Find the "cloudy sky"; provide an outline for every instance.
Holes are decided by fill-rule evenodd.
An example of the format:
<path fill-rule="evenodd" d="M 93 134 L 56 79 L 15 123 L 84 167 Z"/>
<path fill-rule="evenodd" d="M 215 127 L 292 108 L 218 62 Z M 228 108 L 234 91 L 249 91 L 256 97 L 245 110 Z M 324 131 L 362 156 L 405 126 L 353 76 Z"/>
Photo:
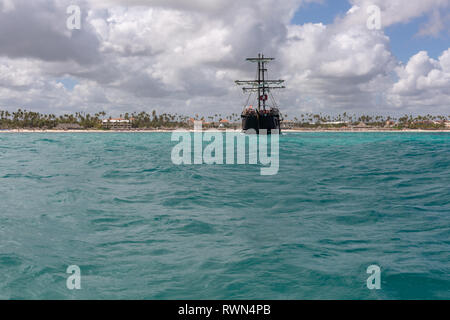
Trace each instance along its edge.
<path fill-rule="evenodd" d="M 0 0 L 0 109 L 14 110 L 18 108 L 59 114 L 80 111 L 92 112 L 105 111 L 113 116 L 128 111 L 151 111 L 208 115 L 217 113 L 228 114 L 241 111 L 246 98 L 234 83 L 236 79 L 254 78 L 254 67 L 244 60 L 261 52 L 277 59 L 269 69 L 271 78 L 285 78 L 287 89 L 276 94 L 283 112 L 293 116 L 306 112 L 334 114 L 344 112 L 375 114 L 450 114 L 450 0 L 214 0 Z M 66 9 L 72 4 L 81 8 L 81 28 L 72 30 L 67 27 L 67 20 L 72 21 Z M 375 4 L 380 10 L 380 29 L 376 25 Z"/>

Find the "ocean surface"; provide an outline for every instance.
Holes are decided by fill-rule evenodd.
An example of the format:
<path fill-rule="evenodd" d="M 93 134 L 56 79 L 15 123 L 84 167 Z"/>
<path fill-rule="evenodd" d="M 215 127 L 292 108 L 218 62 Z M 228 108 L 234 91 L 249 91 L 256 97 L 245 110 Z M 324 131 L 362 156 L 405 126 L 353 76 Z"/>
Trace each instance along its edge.
<path fill-rule="evenodd" d="M 177 143 L 171 141 L 171 133 L 2 133 L 0 137 L 0 299 L 450 299 L 450 133 L 289 133 L 280 137 L 280 169 L 276 176 L 260 176 L 260 165 L 173 165 L 170 152 Z M 368 290 L 366 268 L 377 264 L 381 269 L 381 290 Z M 68 290 L 66 268 L 77 264 L 81 270 L 81 290 Z"/>

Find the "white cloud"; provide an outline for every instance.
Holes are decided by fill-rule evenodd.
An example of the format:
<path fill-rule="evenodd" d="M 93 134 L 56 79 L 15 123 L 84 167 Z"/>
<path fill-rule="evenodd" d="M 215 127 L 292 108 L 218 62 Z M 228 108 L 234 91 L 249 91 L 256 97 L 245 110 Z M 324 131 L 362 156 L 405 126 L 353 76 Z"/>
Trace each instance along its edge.
<path fill-rule="evenodd" d="M 434 12 L 435 10 L 448 8 L 450 5 L 450 0 L 394 0 L 349 0 L 353 5 L 359 7 L 362 10 L 356 10 L 356 7 L 352 11 L 353 15 L 350 21 L 351 24 L 358 24 L 365 23 L 367 19 L 367 9 L 369 6 L 376 5 L 381 9 L 382 27 L 384 28 L 399 23 L 406 23 L 417 17 Z"/>
<path fill-rule="evenodd" d="M 295 91 L 299 94 L 314 98 L 318 111 L 329 110 L 331 106 L 339 111 L 365 108 L 367 112 L 379 107 L 380 102 L 377 97 L 383 92 L 390 80 L 389 75 L 394 69 L 397 64 L 396 60 L 389 50 L 389 39 L 380 31 L 368 30 L 364 24 L 347 29 L 345 21 L 341 20 L 337 23 L 326 26 L 322 24 L 308 24 L 290 27 L 286 44 L 282 47 L 281 56 L 290 91 Z M 309 102 L 299 106 L 303 112 L 311 109 Z"/>
<path fill-rule="evenodd" d="M 448 7 L 450 0 L 419 1 L 415 0 L 351 0 L 352 8 L 345 16 L 339 17 L 330 25 L 319 24 L 291 25 L 290 21 L 300 5 L 310 1 L 292 0 L 281 1 L 271 0 L 252 1 L 204 0 L 97 1 L 87 0 L 77 1 L 83 10 L 82 31 L 69 31 L 65 28 L 66 6 L 73 1 L 16 0 L 12 6 L 10 1 L 0 0 L 0 57 L 0 103 L 12 107 L 27 105 L 40 110 L 55 112 L 75 110 L 97 111 L 106 109 L 117 112 L 156 109 L 162 111 L 209 114 L 239 112 L 245 99 L 234 85 L 232 80 L 254 76 L 254 67 L 243 60 L 260 52 L 276 57 L 271 77 L 286 77 L 288 90 L 280 94 L 282 110 L 290 113 L 302 110 L 320 111 L 351 110 L 365 112 L 382 108 L 409 108 L 408 97 L 414 97 L 413 106 L 418 109 L 422 106 L 432 106 L 436 109 L 447 99 L 448 51 L 437 61 L 420 52 L 405 66 L 401 65 L 390 51 L 390 40 L 382 30 L 367 30 L 367 5 L 379 5 L 382 12 L 382 27 L 404 22 L 425 14 L 435 14 L 436 10 Z M 76 78 L 78 83 L 73 90 L 66 90 L 56 79 L 62 77 Z M 423 33 L 435 33 L 439 26 L 430 26 Z"/>
<path fill-rule="evenodd" d="M 70 5 L 70 0 L 54 0 L 50 1 L 38 0 L 31 1 L 23 0 L 14 0 L 12 7 L 9 0 L 0 0 L 4 10 L 0 11 L 0 55 L 7 56 L 12 59 L 21 58 L 37 58 L 43 61 L 59 61 L 64 62 L 75 61 L 81 64 L 90 64 L 97 63 L 100 59 L 98 52 L 99 41 L 93 33 L 90 24 L 85 24 L 83 32 L 77 30 L 71 31 L 66 28 L 66 20 L 68 16 L 65 9 Z"/>
<path fill-rule="evenodd" d="M 398 67 L 396 71 L 399 79 L 392 87 L 389 98 L 396 107 L 412 108 L 419 106 L 437 108 L 441 111 L 450 111 L 450 49 L 448 49 L 437 60 L 430 58 L 426 52 L 422 51 L 412 57 L 406 65 Z"/>
<path fill-rule="evenodd" d="M 40 74 L 40 70 L 36 67 L 35 62 L 24 59 L 13 60 L 2 58 L 0 58 L 0 86 L 5 87 L 11 88 L 16 88 L 17 90 L 24 89 L 43 80 Z"/>
<path fill-rule="evenodd" d="M 1 2 L 0 0 L 0 5 L 1 11 L 5 13 L 10 12 L 14 10 L 15 10 L 15 6 L 13 0 L 2 0 Z"/>

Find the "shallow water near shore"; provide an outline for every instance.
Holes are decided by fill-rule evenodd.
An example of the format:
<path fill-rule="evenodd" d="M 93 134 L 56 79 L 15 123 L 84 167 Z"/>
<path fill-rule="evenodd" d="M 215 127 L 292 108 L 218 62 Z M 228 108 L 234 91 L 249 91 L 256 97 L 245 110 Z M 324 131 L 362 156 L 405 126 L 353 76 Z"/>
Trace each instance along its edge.
<path fill-rule="evenodd" d="M 280 169 L 276 176 L 260 176 L 260 165 L 173 165 L 170 151 L 175 146 L 170 133 L 23 133 L 0 135 L 0 299 L 450 299 L 450 133 L 288 133 L 280 137 Z M 81 290 L 67 290 L 65 270 L 70 264 L 81 267 Z M 381 290 L 368 290 L 366 268 L 373 264 L 381 266 Z"/>

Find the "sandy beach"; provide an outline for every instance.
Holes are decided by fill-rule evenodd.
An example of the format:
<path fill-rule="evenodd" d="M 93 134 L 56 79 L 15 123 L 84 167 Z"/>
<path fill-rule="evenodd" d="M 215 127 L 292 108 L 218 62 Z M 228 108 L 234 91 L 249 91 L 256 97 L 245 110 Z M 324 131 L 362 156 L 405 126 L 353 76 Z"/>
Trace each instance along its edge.
<path fill-rule="evenodd" d="M 138 130 L 90 130 L 86 129 L 78 130 L 50 130 L 28 129 L 8 129 L 6 130 L 0 130 L 0 133 L 165 133 L 172 132 L 179 129 L 158 129 L 150 130 L 152 129 Z M 346 132 L 350 133 L 353 132 L 372 132 L 395 133 L 407 132 L 422 133 L 428 133 L 432 132 L 436 133 L 443 132 L 450 132 L 450 129 L 442 130 L 431 130 L 409 129 L 398 130 L 390 129 L 372 128 L 374 129 L 368 128 L 361 129 L 356 129 L 286 129 L 282 129 L 282 133 L 321 132 L 329 132 L 333 133 Z M 215 131 L 226 132 L 226 129 L 206 129 L 202 131 Z M 193 128 L 187 131 L 194 132 Z"/>

